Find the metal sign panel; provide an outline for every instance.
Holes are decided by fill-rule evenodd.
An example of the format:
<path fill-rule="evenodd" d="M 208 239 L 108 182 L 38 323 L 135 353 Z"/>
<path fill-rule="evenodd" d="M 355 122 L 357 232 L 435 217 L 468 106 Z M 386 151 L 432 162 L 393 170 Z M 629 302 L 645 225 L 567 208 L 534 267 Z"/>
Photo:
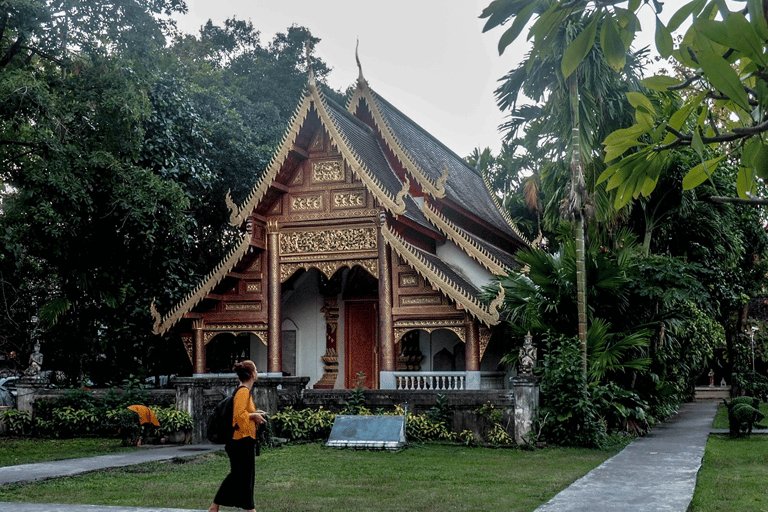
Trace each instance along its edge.
<path fill-rule="evenodd" d="M 325 446 L 343 448 L 370 449 L 378 449 L 397 450 L 406 445 L 405 430 L 405 416 L 362 415 L 358 416 L 340 415 L 335 419 L 329 439 Z"/>

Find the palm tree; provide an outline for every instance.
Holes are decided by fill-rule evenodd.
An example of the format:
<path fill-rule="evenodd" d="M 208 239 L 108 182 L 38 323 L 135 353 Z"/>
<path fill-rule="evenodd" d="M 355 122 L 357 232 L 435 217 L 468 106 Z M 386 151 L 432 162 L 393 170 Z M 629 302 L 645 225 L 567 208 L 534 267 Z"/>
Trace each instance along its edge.
<path fill-rule="evenodd" d="M 499 45 L 500 52 L 513 40 L 533 13 L 537 12 L 539 19 L 530 29 L 529 37 L 533 36 L 533 47 L 522 64 L 505 76 L 496 92 L 500 109 L 510 111 L 510 120 L 503 127 L 511 138 L 521 127 L 533 128 L 536 139 L 528 137 L 531 144 L 546 149 L 546 157 L 552 162 L 568 162 L 569 179 L 563 195 L 559 200 L 557 210 L 562 218 L 572 223 L 576 255 L 576 285 L 578 334 L 581 346 L 583 376 L 587 376 L 587 292 L 584 225 L 591 203 L 584 169 L 599 169 L 600 142 L 611 129 L 630 124 L 627 114 L 631 111 L 623 93 L 635 86 L 633 78 L 638 59 L 632 54 L 627 58 L 627 48 L 622 48 L 621 66 L 617 66 L 615 50 L 606 55 L 597 40 L 605 40 L 604 35 L 597 36 L 602 22 L 603 32 L 610 31 L 614 20 L 600 9 L 572 8 L 557 8 L 557 2 L 544 1 L 518 2 L 511 0 L 497 0 L 488 6 L 481 16 L 489 18 L 484 30 L 488 30 L 513 18 L 512 27 L 503 35 Z M 521 92 L 536 102 L 536 108 L 517 105 Z M 551 165 L 550 170 L 564 170 L 565 165 Z M 534 113 L 539 121 L 526 124 Z M 622 70 L 627 80 L 613 71 Z M 556 182 L 562 174 L 553 172 Z"/>

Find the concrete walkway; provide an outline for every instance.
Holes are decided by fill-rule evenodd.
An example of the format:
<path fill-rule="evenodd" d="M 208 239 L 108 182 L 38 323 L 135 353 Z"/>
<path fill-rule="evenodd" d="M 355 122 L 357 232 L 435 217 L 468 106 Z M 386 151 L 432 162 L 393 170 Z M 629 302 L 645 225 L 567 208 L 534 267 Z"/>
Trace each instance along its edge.
<path fill-rule="evenodd" d="M 652 430 L 649 434 L 634 441 L 618 454 L 611 458 L 558 494 L 550 501 L 538 508 L 535 512 L 587 512 L 614 512 L 620 510 L 630 510 L 634 512 L 654 512 L 659 511 L 686 512 L 693 495 L 706 444 L 719 403 L 713 400 L 685 404 L 678 413 Z"/>
<path fill-rule="evenodd" d="M 152 447 L 125 453 L 40 463 L 0 467 L 0 485 L 43 480 L 57 477 L 77 475 L 103 469 L 121 467 L 155 461 L 169 460 L 181 457 L 188 457 L 223 449 L 223 445 L 179 445 L 163 447 Z M 0 502 L 0 512 L 10 511 L 17 512 L 192 512 L 188 509 L 154 508 L 90 505 L 74 505 Z"/>
<path fill-rule="evenodd" d="M 577 481 L 539 508 L 536 512 L 570 511 L 587 512 L 614 512 L 618 510 L 630 510 L 634 512 L 651 512 L 660 511 L 685 512 L 692 498 L 706 443 L 718 405 L 718 401 L 703 401 L 684 405 L 677 414 L 652 430 L 649 434 L 634 441 L 622 451 Z M 0 468 L 0 485 L 79 474 L 95 470 L 200 454 L 223 448 L 216 445 L 195 445 L 153 448 L 122 454 Z M 71 505 L 0 502 L 0 511 L 27 512 L 192 512 L 187 509 L 122 507 L 91 505 Z"/>

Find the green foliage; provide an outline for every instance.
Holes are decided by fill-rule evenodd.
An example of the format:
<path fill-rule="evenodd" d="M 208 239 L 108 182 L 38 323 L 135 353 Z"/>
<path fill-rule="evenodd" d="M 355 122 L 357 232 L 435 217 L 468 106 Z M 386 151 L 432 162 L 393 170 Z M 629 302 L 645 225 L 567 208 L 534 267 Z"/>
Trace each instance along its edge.
<path fill-rule="evenodd" d="M 30 434 L 32 427 L 32 419 L 29 413 L 25 411 L 20 411 L 17 409 L 9 409 L 2 412 L 2 420 L 8 430 L 8 433 L 13 436 L 22 436 Z"/>
<path fill-rule="evenodd" d="M 488 402 L 482 406 L 476 411 L 478 415 L 484 418 L 491 425 L 484 434 L 485 440 L 492 446 L 498 447 L 515 445 L 515 441 L 502 424 L 502 413 L 492 403 Z"/>
<path fill-rule="evenodd" d="M 292 441 L 302 441 L 325 440 L 329 437 L 336 415 L 328 410 L 321 408 L 317 410 L 308 409 L 296 410 L 291 407 L 288 407 L 272 416 L 271 421 L 272 428 L 276 436 L 286 438 Z"/>
<path fill-rule="evenodd" d="M 435 421 L 442 423 L 449 427 L 450 427 L 453 416 L 452 408 L 448 403 L 447 398 L 445 394 L 439 393 L 436 397 L 436 405 L 429 409 L 426 414 L 429 417 Z"/>
<path fill-rule="evenodd" d="M 159 435 L 164 436 L 180 431 L 187 432 L 191 431 L 194 425 L 190 414 L 186 411 L 182 411 L 172 408 L 159 408 L 153 410 L 160 424 Z"/>
<path fill-rule="evenodd" d="M 541 386 L 541 406 L 539 412 L 540 424 L 537 429 L 548 443 L 570 446 L 599 447 L 606 434 L 605 426 L 600 417 L 600 412 L 589 393 L 581 369 L 581 360 L 578 339 L 562 336 L 552 336 L 547 341 L 547 352 L 542 363 Z"/>
<path fill-rule="evenodd" d="M 765 418 L 765 415 L 759 410 L 760 402 L 759 398 L 745 396 L 735 398 L 730 401 L 723 401 L 728 410 L 729 431 L 732 437 L 741 437 L 750 435 L 755 424 Z"/>
<path fill-rule="evenodd" d="M 733 387 L 749 396 L 758 397 L 765 401 L 768 401 L 768 378 L 750 370 L 751 371 L 742 371 L 734 372 L 732 376 Z"/>
<path fill-rule="evenodd" d="M 351 391 L 342 414 L 351 415 L 356 415 L 361 414 L 361 409 L 365 406 L 364 384 L 366 377 L 363 371 L 357 373 L 353 391 Z"/>

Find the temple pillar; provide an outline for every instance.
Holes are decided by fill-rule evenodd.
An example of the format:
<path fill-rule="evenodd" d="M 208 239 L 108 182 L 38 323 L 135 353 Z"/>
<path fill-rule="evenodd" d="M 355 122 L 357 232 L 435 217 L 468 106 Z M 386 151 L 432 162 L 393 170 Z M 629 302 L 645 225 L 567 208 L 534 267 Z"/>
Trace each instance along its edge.
<path fill-rule="evenodd" d="M 389 246 L 385 241 L 382 234 L 381 227 L 386 221 L 385 213 L 380 211 L 380 222 L 378 230 L 378 264 L 379 324 L 379 352 L 380 356 L 379 368 L 380 372 L 393 372 L 397 370 L 392 313 L 392 290 L 390 260 L 391 255 Z"/>
<path fill-rule="evenodd" d="M 206 352 L 204 334 L 204 321 L 201 319 L 195 319 L 192 326 L 194 334 L 193 347 L 193 374 L 206 374 Z"/>
<path fill-rule="evenodd" d="M 480 371 L 480 353 L 479 332 L 478 323 L 468 318 L 467 331 L 466 356 L 466 371 Z"/>
<path fill-rule="evenodd" d="M 282 373 L 282 304 L 280 274 L 280 255 L 278 222 L 270 219 L 267 223 L 267 239 L 268 269 L 267 282 L 269 298 L 268 305 L 268 373 Z"/>

